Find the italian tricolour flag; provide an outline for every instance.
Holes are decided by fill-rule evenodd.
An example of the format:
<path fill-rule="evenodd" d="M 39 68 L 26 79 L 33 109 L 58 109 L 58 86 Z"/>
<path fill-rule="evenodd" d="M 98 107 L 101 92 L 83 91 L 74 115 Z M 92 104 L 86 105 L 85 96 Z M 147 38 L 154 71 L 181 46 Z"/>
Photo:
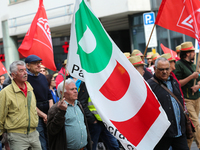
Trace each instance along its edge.
<path fill-rule="evenodd" d="M 95 16 L 86 0 L 76 0 L 72 25 L 71 26 L 71 32 L 69 52 L 68 57 L 67 68 L 71 75 L 84 81 L 92 101 L 108 130 L 121 142 L 125 149 L 149 150 L 154 148 L 154 147 L 161 138 L 169 126 L 170 124 L 165 113 L 154 94 L 151 90 L 148 84 L 144 81 L 143 77 L 139 74 L 109 36 L 96 16 Z"/>

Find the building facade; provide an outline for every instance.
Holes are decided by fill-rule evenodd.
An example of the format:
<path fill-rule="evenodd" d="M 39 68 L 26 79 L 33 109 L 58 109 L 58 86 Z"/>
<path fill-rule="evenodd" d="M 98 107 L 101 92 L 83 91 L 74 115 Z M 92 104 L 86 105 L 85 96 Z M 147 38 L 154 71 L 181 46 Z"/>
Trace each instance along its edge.
<path fill-rule="evenodd" d="M 90 4 L 94 12 L 100 20 L 106 30 L 110 36 L 118 46 L 122 52 L 132 52 L 133 49 L 138 49 L 144 52 L 146 45 L 144 35 L 143 17 L 143 13 L 152 11 L 157 14 L 161 1 L 162 0 L 99 0 L 87 0 Z M 4 66 L 8 69 L 11 62 L 15 60 L 23 59 L 23 56 L 20 55 L 17 50 L 30 26 L 33 19 L 37 11 L 39 4 L 39 0 L 0 0 L 0 60 L 2 55 L 2 62 L 5 58 Z M 51 32 L 54 54 L 55 63 L 59 71 L 62 61 L 67 58 L 67 53 L 66 46 L 70 39 L 70 31 L 73 14 L 74 4 L 75 6 L 75 0 L 43 0 L 47 15 Z M 167 47 L 173 49 L 184 41 L 188 40 L 194 42 L 194 39 L 179 33 L 168 30 L 158 26 L 156 26 L 157 36 L 157 40 L 158 46 L 154 48 L 160 53 L 163 53 L 159 45 L 161 43 Z M 151 48 L 148 48 L 148 51 L 151 51 Z"/>

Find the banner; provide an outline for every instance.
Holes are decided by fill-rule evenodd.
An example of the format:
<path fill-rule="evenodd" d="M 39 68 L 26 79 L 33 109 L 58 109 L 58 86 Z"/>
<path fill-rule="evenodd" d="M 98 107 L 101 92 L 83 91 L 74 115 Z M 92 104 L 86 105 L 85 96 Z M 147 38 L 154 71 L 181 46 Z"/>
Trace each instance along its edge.
<path fill-rule="evenodd" d="M 42 62 L 45 67 L 54 71 L 56 71 L 56 67 L 54 61 L 54 56 L 53 52 L 51 36 L 48 20 L 47 18 L 45 9 L 43 4 L 43 0 L 40 0 L 39 7 L 35 17 L 27 33 L 24 38 L 22 43 L 18 50 L 24 57 L 28 57 L 28 56 L 33 54 L 36 55 L 42 59 Z"/>
<path fill-rule="evenodd" d="M 7 73 L 7 71 L 5 67 L 4 66 L 0 60 L 0 76 Z"/>
<path fill-rule="evenodd" d="M 164 53 L 170 53 L 172 57 L 172 58 L 176 59 L 177 55 L 178 54 L 174 51 L 166 47 L 161 43 L 160 45 Z"/>
<path fill-rule="evenodd" d="M 155 24 L 156 24 L 163 27 L 164 28 L 185 34 L 192 37 L 197 39 L 199 42 L 199 34 L 200 24 L 199 20 L 200 10 L 200 1 L 198 0 L 175 0 L 177 1 L 171 0 L 162 0 L 156 19 Z"/>
<path fill-rule="evenodd" d="M 164 111 L 157 100 L 154 94 L 151 90 L 149 86 L 142 77 L 116 45 L 109 36 L 97 18 L 92 11 L 86 0 L 77 0 L 76 2 L 72 24 L 67 66 L 69 73 L 74 77 L 84 80 L 89 94 L 94 105 L 108 130 L 113 135 L 121 142 L 125 149 L 144 150 L 149 149 L 153 149 L 154 147 L 161 138 L 169 126 L 170 124 Z"/>

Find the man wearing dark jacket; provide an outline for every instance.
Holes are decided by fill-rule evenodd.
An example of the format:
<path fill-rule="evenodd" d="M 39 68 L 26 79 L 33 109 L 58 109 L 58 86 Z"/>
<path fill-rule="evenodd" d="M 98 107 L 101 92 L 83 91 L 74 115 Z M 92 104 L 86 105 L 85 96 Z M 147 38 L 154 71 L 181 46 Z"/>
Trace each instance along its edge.
<path fill-rule="evenodd" d="M 42 148 L 42 150 L 48 150 L 47 131 L 46 125 L 47 121 L 47 114 L 49 109 L 53 104 L 52 96 L 50 91 L 49 90 L 48 83 L 46 77 L 42 74 L 40 72 L 40 67 L 42 59 L 39 57 L 35 55 L 29 55 L 25 60 L 26 65 L 27 69 L 28 77 L 28 82 L 30 83 L 34 90 L 33 91 L 35 95 L 37 103 L 37 111 L 39 118 L 39 122 L 37 128 L 36 128 L 40 135 L 39 137 Z"/>
<path fill-rule="evenodd" d="M 160 85 L 162 84 L 172 92 L 177 98 L 182 105 L 183 107 L 183 99 L 180 91 L 178 82 L 171 76 L 170 75 L 170 69 L 169 71 L 170 66 L 169 61 L 165 58 L 161 57 L 156 60 L 155 65 L 155 70 L 154 79 L 152 79 L 152 78 L 147 81 L 155 94 L 157 96 L 158 100 L 165 111 L 169 120 L 171 124 L 170 126 L 164 135 L 155 147 L 154 150 L 168 150 L 171 145 L 173 149 L 184 150 L 189 150 L 187 143 L 187 139 L 185 133 L 185 116 L 183 110 L 180 105 L 173 96 Z"/>
<path fill-rule="evenodd" d="M 83 150 L 86 146 L 87 150 L 91 150 L 92 146 L 86 118 L 85 117 L 84 112 L 81 106 L 79 101 L 77 101 L 78 95 L 77 89 L 73 79 L 68 79 L 66 80 L 64 93 L 64 99 L 53 105 L 50 109 L 48 113 L 48 117 L 47 128 L 49 144 L 50 150 L 68 150 L 66 149 L 75 150 Z M 61 98 L 64 81 L 62 81 L 59 85 L 57 90 L 58 92 L 59 97 Z"/>

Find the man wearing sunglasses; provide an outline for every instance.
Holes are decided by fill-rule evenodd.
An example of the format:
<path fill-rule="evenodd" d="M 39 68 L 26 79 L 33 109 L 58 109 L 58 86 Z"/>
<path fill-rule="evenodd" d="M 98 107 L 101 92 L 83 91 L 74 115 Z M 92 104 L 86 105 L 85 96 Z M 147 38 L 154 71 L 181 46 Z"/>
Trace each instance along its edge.
<path fill-rule="evenodd" d="M 178 82 L 170 75 L 170 65 L 169 61 L 165 58 L 163 57 L 159 57 L 155 62 L 155 72 L 153 78 L 152 78 L 147 81 L 149 84 L 152 90 L 155 94 L 158 99 L 158 100 L 166 113 L 167 117 L 171 124 L 168 129 L 164 135 L 155 147 L 154 150 L 168 150 L 170 146 L 174 149 L 185 150 L 189 150 L 187 143 L 187 140 L 185 132 L 185 117 L 184 112 L 179 103 L 180 102 L 183 107 L 183 99 L 180 90 Z M 177 102 L 176 100 L 167 90 L 163 88 L 163 86 L 165 87 L 173 93 L 177 98 L 179 102 Z"/>

